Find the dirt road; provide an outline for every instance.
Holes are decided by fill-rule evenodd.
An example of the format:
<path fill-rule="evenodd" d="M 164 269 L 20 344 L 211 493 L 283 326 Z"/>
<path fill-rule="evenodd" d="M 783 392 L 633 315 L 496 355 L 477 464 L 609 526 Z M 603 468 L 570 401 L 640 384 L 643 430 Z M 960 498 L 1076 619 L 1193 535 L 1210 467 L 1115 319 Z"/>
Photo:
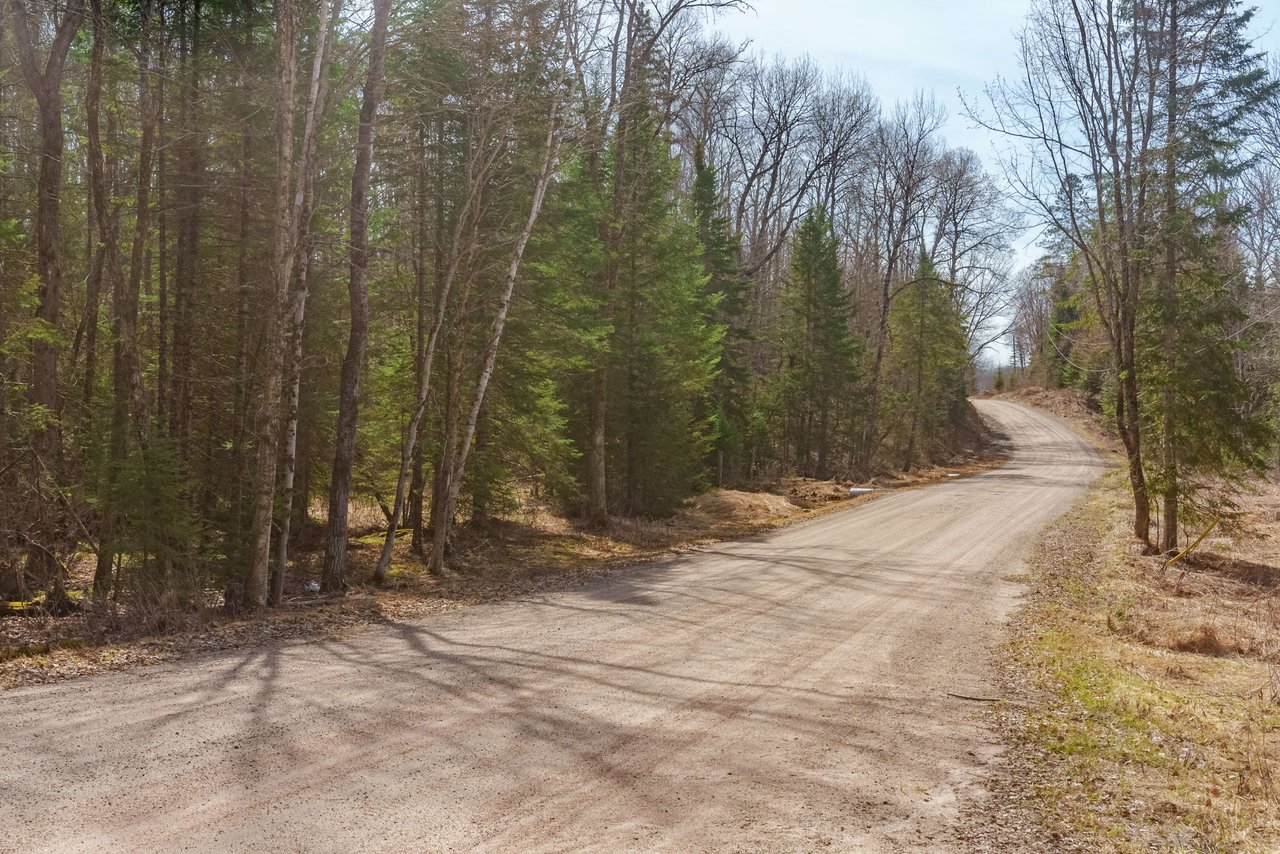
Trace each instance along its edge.
<path fill-rule="evenodd" d="M 982 401 L 979 408 L 1011 437 L 1016 449 L 1008 466 L 981 476 L 889 496 L 859 508 L 656 563 L 581 590 L 449 613 L 419 623 L 384 626 L 331 642 L 280 646 L 0 695 L 0 849 L 31 851 L 838 851 L 946 850 L 960 801 L 973 796 L 998 747 L 982 723 L 983 704 L 951 695 L 989 696 L 989 655 L 1018 590 L 1008 579 L 1038 531 L 1070 504 L 1101 466 L 1089 447 L 1054 419 L 1010 403 Z"/>

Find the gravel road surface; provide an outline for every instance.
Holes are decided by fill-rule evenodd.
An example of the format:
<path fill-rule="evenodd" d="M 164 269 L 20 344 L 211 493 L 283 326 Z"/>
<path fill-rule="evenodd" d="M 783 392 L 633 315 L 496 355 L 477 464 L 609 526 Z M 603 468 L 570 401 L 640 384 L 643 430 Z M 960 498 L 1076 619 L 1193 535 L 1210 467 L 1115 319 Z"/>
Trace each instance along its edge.
<path fill-rule="evenodd" d="M 1020 589 L 1011 578 L 1040 529 L 1068 508 L 1102 466 L 1090 447 L 1053 417 L 1007 402 L 978 401 L 978 406 L 1014 443 L 1010 463 L 991 473 L 901 493 L 748 540 L 721 544 L 636 568 L 585 588 L 447 613 L 417 622 L 369 628 L 342 639 L 242 651 L 0 694 L 0 850 L 99 852 L 202 851 L 465 852 L 620 851 L 725 852 L 961 850 L 950 831 L 962 803 L 977 796 L 1000 747 L 984 722 L 985 703 L 960 697 L 993 697 L 992 655 Z"/>

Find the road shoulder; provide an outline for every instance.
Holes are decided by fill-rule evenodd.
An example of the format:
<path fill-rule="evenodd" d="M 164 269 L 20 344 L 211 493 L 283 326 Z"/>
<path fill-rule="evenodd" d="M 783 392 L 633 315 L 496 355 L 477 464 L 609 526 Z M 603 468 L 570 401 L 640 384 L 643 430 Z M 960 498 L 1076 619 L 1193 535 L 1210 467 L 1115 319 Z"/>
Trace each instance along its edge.
<path fill-rule="evenodd" d="M 1259 484 L 1233 534 L 1207 543 L 1206 554 L 1181 569 L 1163 569 L 1159 560 L 1138 555 L 1128 535 L 1128 493 L 1121 471 L 1101 477 L 1073 509 L 1050 527 L 1027 561 L 1028 595 L 1012 623 L 1001 669 L 1002 699 L 989 714 L 1004 743 L 1004 758 L 987 782 L 988 798 L 968 806 L 960 833 L 971 851 L 1273 851 L 1280 842 L 1279 782 L 1272 775 L 1280 766 L 1280 696 L 1271 641 L 1280 619 L 1275 555 L 1256 524 L 1280 502 L 1273 485 Z"/>

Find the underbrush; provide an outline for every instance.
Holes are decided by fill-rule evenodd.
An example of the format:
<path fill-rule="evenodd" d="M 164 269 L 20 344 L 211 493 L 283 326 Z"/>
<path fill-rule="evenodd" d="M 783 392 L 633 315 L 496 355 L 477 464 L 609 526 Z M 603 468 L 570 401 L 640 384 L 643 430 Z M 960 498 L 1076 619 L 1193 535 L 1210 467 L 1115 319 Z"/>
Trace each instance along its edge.
<path fill-rule="evenodd" d="M 317 593 L 322 564 L 320 519 L 303 528 L 300 545 L 293 549 L 281 607 L 232 618 L 221 609 L 222 590 L 210 585 L 201 596 L 187 596 L 186 606 L 144 610 L 129 595 L 97 605 L 89 601 L 94 560 L 87 553 L 75 564 L 69 592 L 80 605 L 70 614 L 54 617 L 42 613 L 37 603 L 21 603 L 0 620 L 0 689 L 181 658 L 190 654 L 296 639 L 328 638 L 363 625 L 411 619 L 442 611 L 534 593 L 574 587 L 650 559 L 703 544 L 755 534 L 820 514 L 841 510 L 875 497 L 849 498 L 848 483 L 789 478 L 761 485 L 762 491 L 715 490 L 668 519 L 614 517 L 606 529 L 592 529 L 531 500 L 508 515 L 459 528 L 449 570 L 439 576 L 429 572 L 423 556 L 411 549 L 407 530 L 397 538 L 386 585 L 369 584 L 385 533 L 377 528 L 377 507 L 355 507 L 349 551 L 351 588 L 343 596 Z M 918 486 L 991 468 L 998 460 L 973 454 L 961 465 L 914 470 L 909 474 L 884 474 L 875 480 L 878 492 Z"/>

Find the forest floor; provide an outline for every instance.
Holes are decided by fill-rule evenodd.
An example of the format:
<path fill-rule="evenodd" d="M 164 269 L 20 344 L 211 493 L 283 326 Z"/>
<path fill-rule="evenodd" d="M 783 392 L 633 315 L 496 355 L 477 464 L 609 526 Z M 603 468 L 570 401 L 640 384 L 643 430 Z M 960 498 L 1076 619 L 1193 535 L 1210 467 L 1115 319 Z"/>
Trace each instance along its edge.
<path fill-rule="evenodd" d="M 234 620 L 223 615 L 217 590 L 208 591 L 209 606 L 180 623 L 141 628 L 135 619 L 89 610 L 55 618 L 33 613 L 0 618 L 0 690 L 159 663 L 218 650 L 250 648 L 289 639 L 331 640 L 360 625 L 390 623 L 528 594 L 574 588 L 653 559 L 713 543 L 742 538 L 868 502 L 891 493 L 986 471 L 1001 464 L 1003 449 L 989 437 L 944 465 L 915 469 L 908 474 L 885 471 L 863 485 L 876 488 L 870 495 L 849 498 L 850 482 L 789 478 L 761 485 L 761 491 L 715 490 L 703 495 L 669 519 L 613 518 L 607 530 L 593 530 L 532 501 L 511 517 L 491 519 L 481 527 L 463 526 L 449 571 L 439 578 L 428 572 L 424 559 L 409 547 L 407 532 L 398 539 L 386 586 L 368 584 L 385 533 L 375 529 L 380 513 L 375 507 L 355 508 L 350 554 L 353 584 L 344 596 L 323 595 L 306 589 L 319 580 L 322 552 L 296 548 L 282 607 Z M 76 568 L 71 590 L 82 597 L 91 584 L 92 562 L 86 557 Z"/>
<path fill-rule="evenodd" d="M 1052 525 L 1028 562 L 1025 580 L 1031 591 L 1013 622 L 1002 686 L 1005 701 L 991 712 L 1007 746 L 1006 761 L 989 785 L 994 799 L 969 814 L 975 850 L 1144 851 L 1274 851 L 1280 848 L 1280 608 L 1280 485 L 1257 481 L 1240 499 L 1240 513 L 1213 532 L 1189 558 L 1166 568 L 1164 559 L 1140 555 L 1129 533 L 1129 495 L 1118 455 L 1115 469 L 1098 480 L 1072 511 Z M 1005 397 L 1055 412 L 1104 449 L 1115 447 L 1099 419 L 1071 394 L 1036 390 Z"/>

